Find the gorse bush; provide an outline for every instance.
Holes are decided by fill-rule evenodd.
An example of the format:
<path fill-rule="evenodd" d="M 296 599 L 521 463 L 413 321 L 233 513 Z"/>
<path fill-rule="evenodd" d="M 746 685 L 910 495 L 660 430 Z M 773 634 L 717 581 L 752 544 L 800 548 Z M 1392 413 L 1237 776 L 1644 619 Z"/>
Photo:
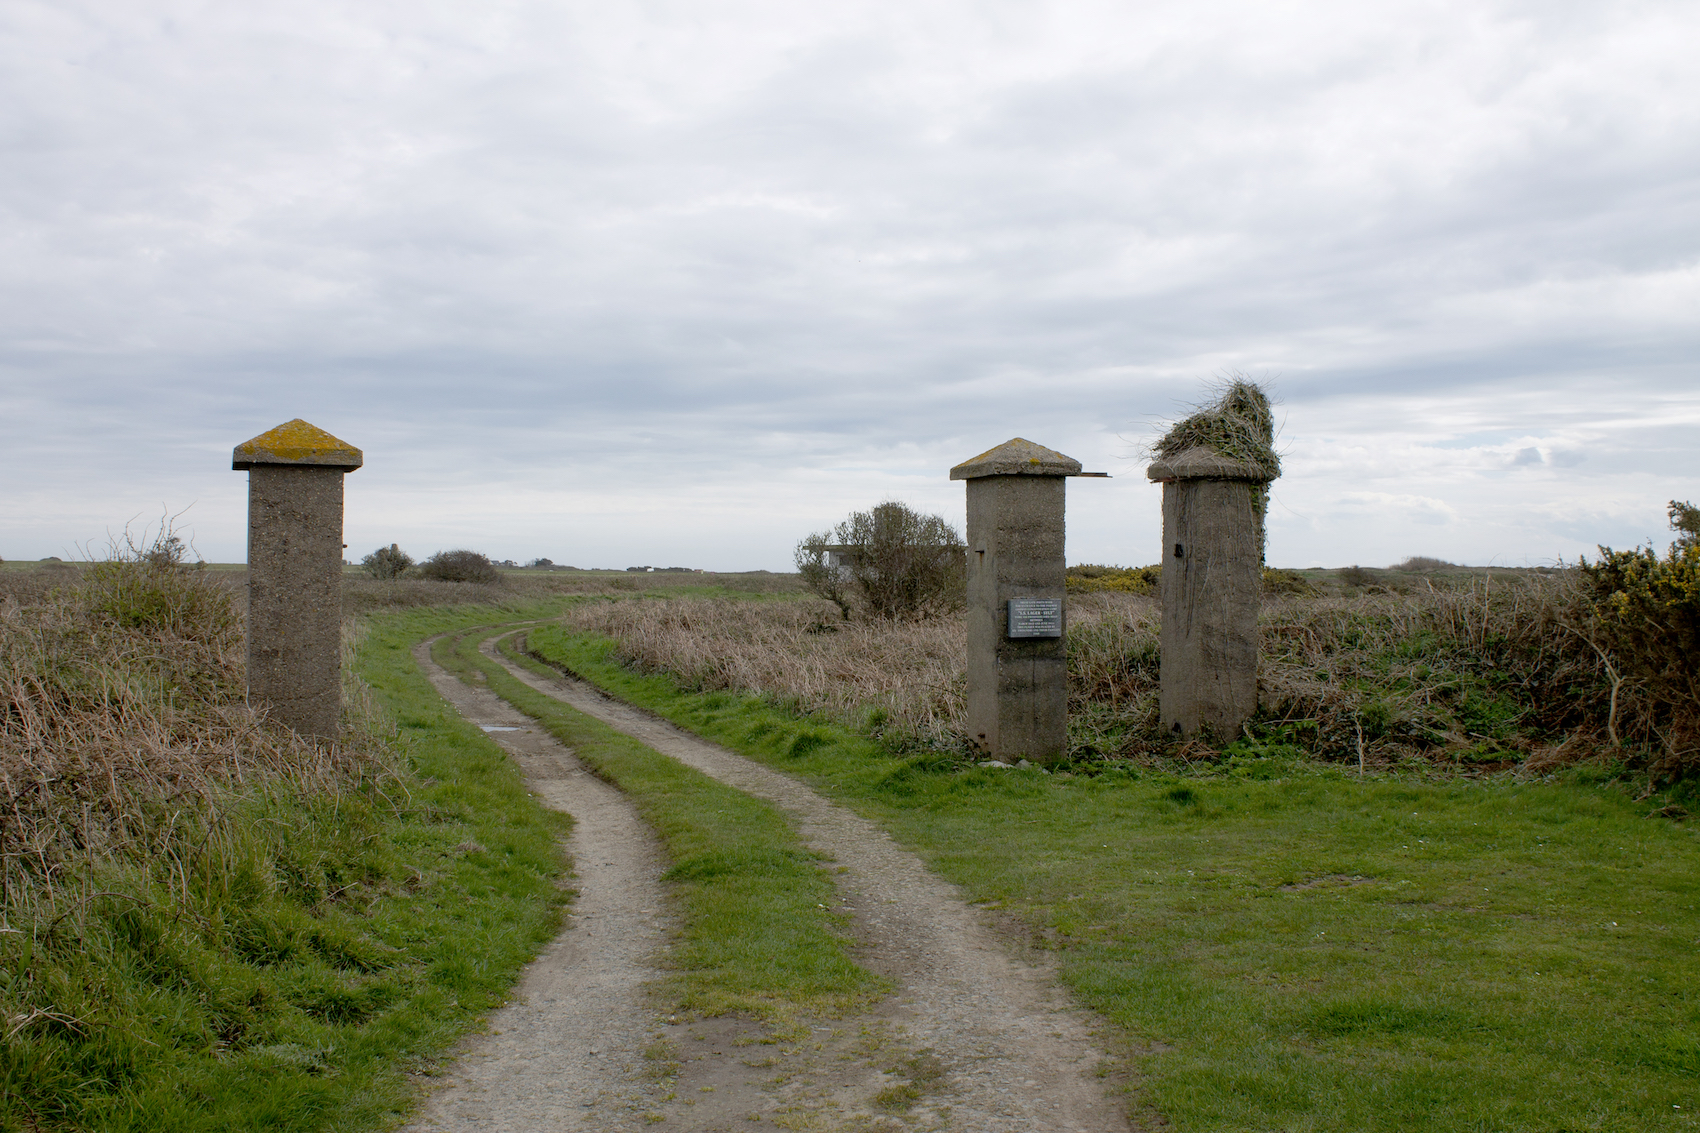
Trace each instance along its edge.
<path fill-rule="evenodd" d="M 836 605 L 846 620 L 854 609 L 879 620 L 936 616 L 961 608 L 965 598 L 965 550 L 961 535 L 940 516 L 920 514 L 899 501 L 886 501 L 865 512 L 854 512 L 831 531 L 812 534 L 800 542 L 793 557 L 805 587 Z"/>
<path fill-rule="evenodd" d="M 1104 591 L 1115 591 L 1138 594 L 1152 594 L 1157 592 L 1161 577 L 1161 564 L 1132 568 L 1085 564 L 1067 567 L 1065 578 L 1065 590 L 1070 593 L 1090 593 Z"/>
<path fill-rule="evenodd" d="M 437 552 L 420 565 L 419 572 L 424 578 L 439 581 L 491 584 L 501 581 L 500 572 L 484 554 L 465 549 Z"/>
<path fill-rule="evenodd" d="M 379 579 L 393 579 L 403 576 L 414 564 L 414 560 L 396 544 L 392 544 L 388 547 L 379 549 L 365 556 L 361 561 L 361 566 L 372 576 Z"/>
<path fill-rule="evenodd" d="M 1611 732 L 1618 734 L 1616 714 L 1626 706 L 1640 706 L 1638 717 L 1631 716 L 1628 728 L 1652 732 L 1664 751 L 1654 762 L 1654 772 L 1672 779 L 1700 772 L 1700 544 L 1684 525 L 1700 526 L 1700 509 L 1671 501 L 1670 514 L 1673 528 L 1683 533 L 1662 557 L 1651 547 L 1619 552 L 1601 546 L 1599 560 L 1579 563 L 1584 581 L 1582 623 L 1576 630 L 1595 648 L 1613 683 Z"/>
<path fill-rule="evenodd" d="M 1319 587 L 1298 571 L 1289 569 L 1265 567 L 1262 571 L 1262 593 L 1267 596 L 1281 595 L 1298 596 L 1316 595 L 1320 592 Z"/>
<path fill-rule="evenodd" d="M 240 619 L 228 590 L 205 576 L 203 563 L 192 566 L 154 558 L 125 561 L 111 560 L 93 564 L 84 571 L 77 601 L 90 614 L 111 625 L 127 629 L 159 632 L 193 640 L 224 642 L 241 633 Z"/>
<path fill-rule="evenodd" d="M 1354 565 L 1339 570 L 1339 577 L 1343 584 L 1349 587 L 1366 587 L 1375 584 L 1380 576 L 1372 569 Z"/>

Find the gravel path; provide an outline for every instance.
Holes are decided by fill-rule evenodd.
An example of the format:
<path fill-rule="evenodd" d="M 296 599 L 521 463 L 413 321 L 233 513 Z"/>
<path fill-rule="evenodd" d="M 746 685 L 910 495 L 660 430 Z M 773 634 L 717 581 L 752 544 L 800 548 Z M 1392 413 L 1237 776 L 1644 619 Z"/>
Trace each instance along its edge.
<path fill-rule="evenodd" d="M 789 1083 L 851 1078 L 851 1064 L 885 1069 L 875 1081 L 825 1083 L 839 1090 L 794 1090 L 769 1102 L 810 1121 L 792 1128 L 825 1128 L 815 1120 L 835 1116 L 853 1128 L 933 1128 L 975 1133 L 1040 1130 L 1092 1131 L 1128 1130 L 1123 1104 L 1107 1099 L 1091 1017 L 1068 1004 L 1045 966 L 1012 957 L 1008 946 L 961 895 L 869 821 L 793 780 L 569 678 L 545 678 L 506 662 L 491 640 L 484 650 L 519 680 L 714 778 L 778 805 L 792 815 L 804 842 L 837 862 L 841 901 L 864 948 L 858 960 L 896 983 L 897 994 L 868 1017 L 816 1030 L 807 1040 L 776 1044 L 788 1059 Z M 857 1097 L 882 1081 L 921 1097 L 901 1118 L 881 1116 Z M 692 1081 L 687 1063 L 680 1084 Z M 676 1127 L 712 1128 L 687 1122 Z"/>
<path fill-rule="evenodd" d="M 410 1129 L 416 1132 L 474 1130 L 532 1131 L 601 1130 L 615 1133 L 646 1128 L 658 1086 L 643 1055 L 659 1025 L 644 990 L 654 973 L 654 955 L 673 929 L 659 876 L 665 866 L 654 836 L 625 795 L 588 772 L 565 747 L 490 691 L 465 685 L 433 664 L 427 642 L 413 651 L 435 688 L 468 720 L 483 727 L 520 765 L 529 789 L 550 807 L 571 813 L 577 822 L 568 841 L 580 888 L 565 929 L 527 969 L 512 1001 L 491 1015 L 486 1033 L 470 1038 Z"/>

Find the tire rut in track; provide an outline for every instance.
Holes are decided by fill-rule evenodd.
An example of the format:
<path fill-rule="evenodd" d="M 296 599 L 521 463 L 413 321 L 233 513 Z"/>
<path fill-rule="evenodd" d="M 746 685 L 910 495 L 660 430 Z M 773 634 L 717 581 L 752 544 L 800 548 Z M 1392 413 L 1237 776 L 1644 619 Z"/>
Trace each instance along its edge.
<path fill-rule="evenodd" d="M 575 867 L 578 892 L 564 930 L 526 970 L 512 1000 L 491 1014 L 486 1032 L 467 1038 L 408 1131 L 513 1130 L 605 1130 L 615 1133 L 649 1127 L 641 1119 L 657 1089 L 642 1055 L 658 1025 L 644 988 L 653 975 L 653 957 L 673 928 L 660 878 L 665 863 L 655 838 L 624 794 L 587 771 L 565 746 L 488 690 L 468 686 L 435 665 L 424 642 L 413 654 L 437 691 L 465 718 L 489 732 L 521 768 L 528 788 L 552 809 L 570 812 L 577 821 L 567 843 Z"/>
<path fill-rule="evenodd" d="M 837 1122 L 793 1127 L 950 1129 L 970 1133 L 1041 1130 L 1102 1132 L 1130 1130 L 1123 1103 L 1110 1099 L 1096 1071 L 1104 1056 L 1094 1038 L 1095 1020 L 1066 1001 L 1047 965 L 1016 960 L 994 930 L 947 884 L 872 822 L 820 796 L 801 782 L 762 766 L 571 678 L 543 678 L 506 660 L 492 639 L 482 644 L 485 654 L 527 685 L 733 787 L 775 803 L 792 815 L 804 843 L 836 861 L 841 905 L 862 948 L 857 960 L 894 983 L 898 991 L 868 1015 L 816 1030 L 811 1040 L 780 1045 L 787 1060 L 768 1057 L 793 1084 L 825 1082 L 829 1091 L 785 1090 L 791 1113 L 825 1120 L 829 1113 L 806 1100 L 824 1098 Z M 830 1098 L 831 1079 L 851 1079 L 849 1062 L 887 1066 L 886 1080 L 921 1097 L 906 1114 L 876 1117 L 863 1104 L 840 1104 Z M 842 1103 L 865 1100 L 867 1092 L 846 1081 Z M 682 1091 L 695 1081 L 688 1059 L 679 1079 Z M 686 1123 L 675 1128 L 708 1129 L 716 1126 Z"/>

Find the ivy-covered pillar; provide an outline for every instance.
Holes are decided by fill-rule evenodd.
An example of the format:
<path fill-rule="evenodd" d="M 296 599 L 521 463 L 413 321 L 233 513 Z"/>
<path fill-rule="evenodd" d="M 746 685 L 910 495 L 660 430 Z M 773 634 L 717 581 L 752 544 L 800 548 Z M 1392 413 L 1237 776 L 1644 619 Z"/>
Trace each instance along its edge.
<path fill-rule="evenodd" d="M 1157 458 L 1148 466 L 1147 477 L 1163 486 L 1163 537 L 1160 640 L 1161 658 L 1160 720 L 1163 730 L 1182 738 L 1204 737 L 1219 743 L 1231 742 L 1257 710 L 1260 609 L 1268 484 L 1279 475 L 1268 399 L 1254 384 L 1235 381 L 1218 402 L 1176 425 L 1155 447 Z"/>

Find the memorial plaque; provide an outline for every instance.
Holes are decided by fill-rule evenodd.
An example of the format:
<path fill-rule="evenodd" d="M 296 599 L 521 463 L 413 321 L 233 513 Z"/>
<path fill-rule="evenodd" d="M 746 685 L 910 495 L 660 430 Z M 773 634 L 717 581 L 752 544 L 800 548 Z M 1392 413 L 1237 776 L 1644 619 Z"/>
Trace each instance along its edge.
<path fill-rule="evenodd" d="M 1008 638 L 1062 638 L 1062 600 L 1057 598 L 1011 598 L 1008 602 Z"/>

